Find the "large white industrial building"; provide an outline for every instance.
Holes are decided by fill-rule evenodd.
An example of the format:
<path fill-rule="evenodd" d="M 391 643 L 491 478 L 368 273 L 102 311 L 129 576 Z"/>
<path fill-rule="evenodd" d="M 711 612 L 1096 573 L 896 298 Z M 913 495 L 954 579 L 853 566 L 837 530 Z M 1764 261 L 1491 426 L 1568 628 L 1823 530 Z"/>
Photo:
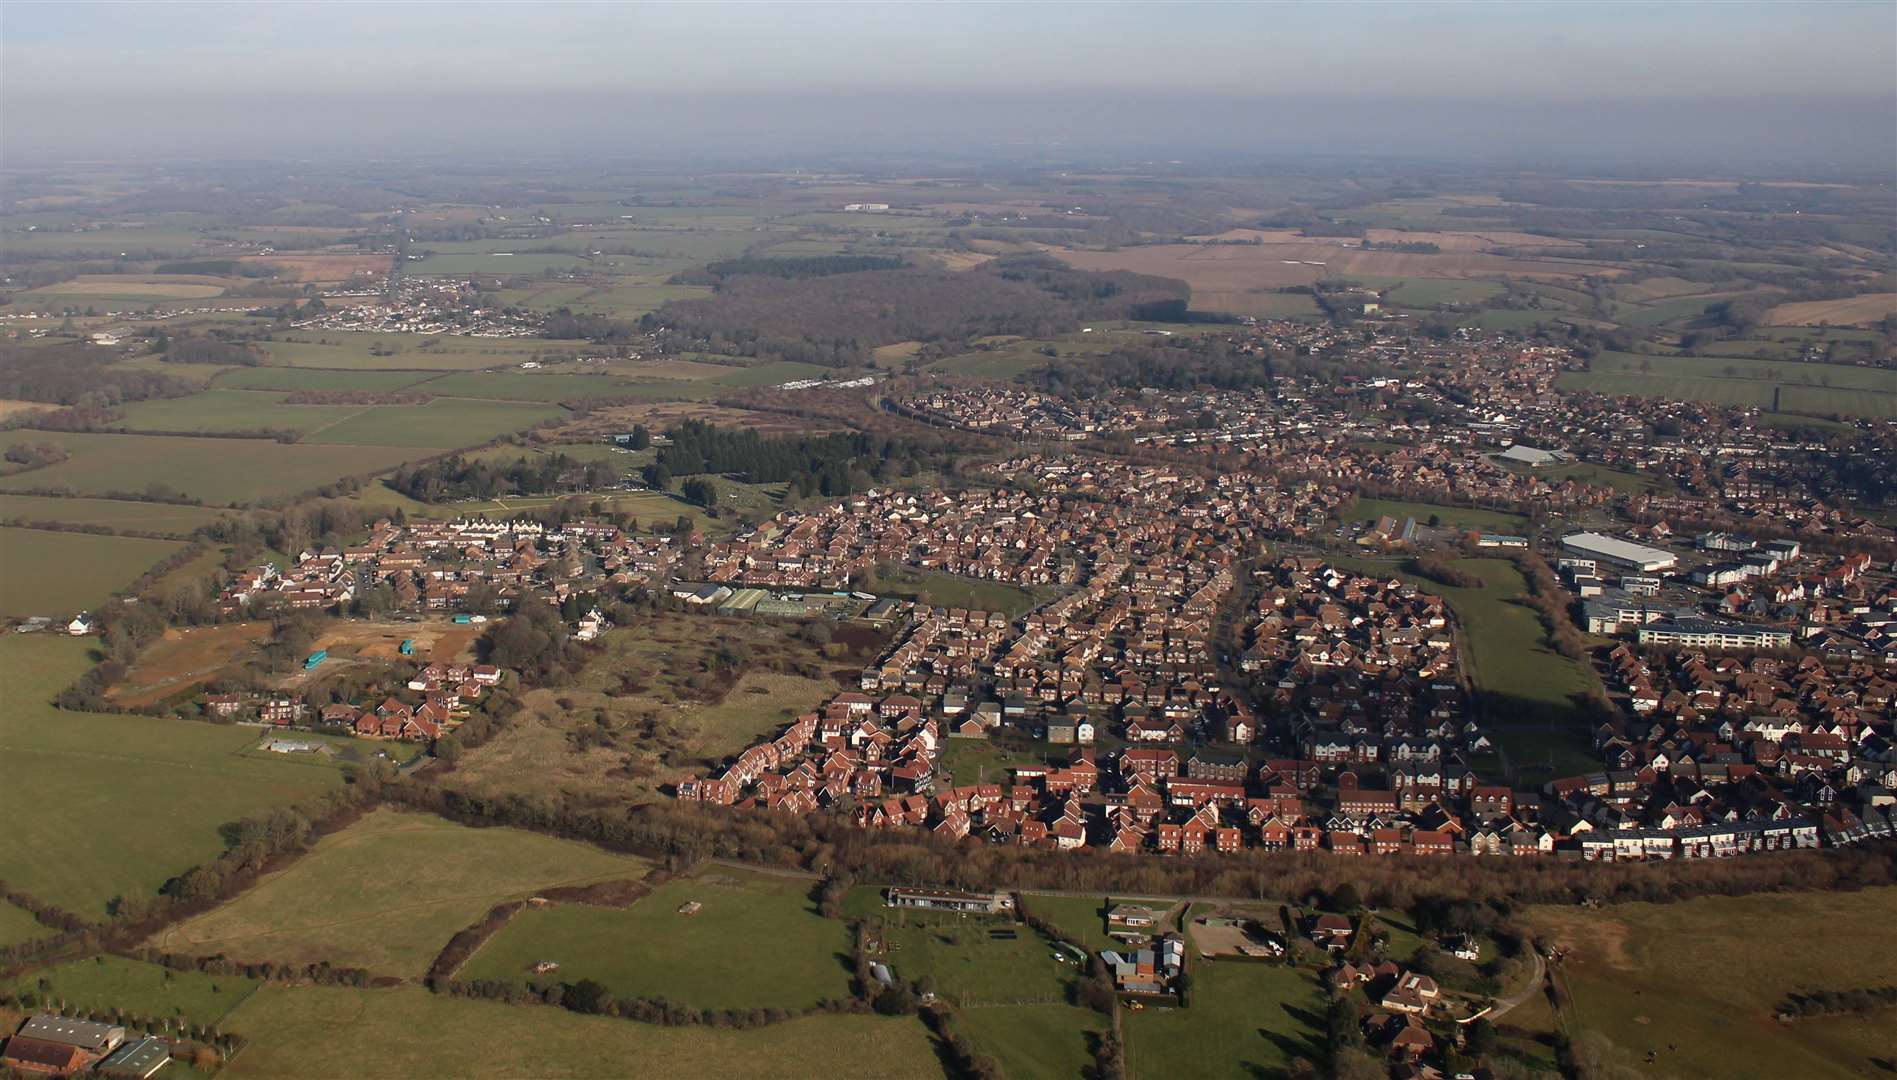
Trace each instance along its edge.
<path fill-rule="evenodd" d="M 1564 548 L 1581 555 L 1602 560 L 1648 573 L 1675 568 L 1678 562 L 1677 557 L 1669 551 L 1598 533 L 1582 532 L 1563 537 L 1562 543 Z"/>

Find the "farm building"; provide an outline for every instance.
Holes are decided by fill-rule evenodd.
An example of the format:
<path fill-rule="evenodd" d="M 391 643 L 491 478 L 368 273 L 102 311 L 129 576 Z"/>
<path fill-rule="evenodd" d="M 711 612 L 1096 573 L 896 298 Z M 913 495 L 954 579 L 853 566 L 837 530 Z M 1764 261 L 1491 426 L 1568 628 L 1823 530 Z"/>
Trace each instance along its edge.
<path fill-rule="evenodd" d="M 952 911 L 968 913 L 994 914 L 1014 910 L 1013 895 L 1004 892 L 980 893 L 939 890 L 926 890 L 891 888 L 886 892 L 886 904 L 891 907 Z"/>

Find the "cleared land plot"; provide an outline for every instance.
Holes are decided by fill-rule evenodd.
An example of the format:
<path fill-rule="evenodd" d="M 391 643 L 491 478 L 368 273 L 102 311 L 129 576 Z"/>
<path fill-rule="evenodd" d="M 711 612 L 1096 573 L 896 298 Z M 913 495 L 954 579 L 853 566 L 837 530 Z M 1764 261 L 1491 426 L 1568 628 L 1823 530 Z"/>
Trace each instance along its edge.
<path fill-rule="evenodd" d="M 575 904 L 523 910 L 463 967 L 459 978 L 532 980 L 531 966 L 546 959 L 561 965 L 552 978 L 568 983 L 591 977 L 622 997 L 662 998 L 693 1007 L 715 1009 L 802 1008 L 849 995 L 852 942 L 846 923 L 820 917 L 811 898 L 814 882 L 711 866 L 687 878 L 669 881 L 623 910 Z M 682 914 L 679 908 L 691 902 L 700 905 L 694 914 Z"/>
<path fill-rule="evenodd" d="M 845 1078 L 938 1077 L 943 1073 L 926 1030 L 918 1019 L 849 1015 L 816 1016 L 746 1031 L 701 1027 L 660 1027 L 548 1008 L 521 1007 L 433 995 L 422 989 L 370 990 L 266 986 L 229 1017 L 225 1026 L 252 1041 L 222 1075 L 290 1080 L 331 1080 L 341 1076 L 403 1080 L 419 1076 L 589 1078 L 610 1080 L 634 1073 L 654 1077 L 718 1077 L 724 1080 L 808 1077 L 818 1062 L 823 1076 Z"/>
<path fill-rule="evenodd" d="M 1779 1023 L 1772 1016 L 1789 993 L 1889 985 L 1897 951 L 1897 888 L 1884 887 L 1852 892 L 1810 892 L 1703 898 L 1667 905 L 1627 904 L 1598 909 L 1531 908 L 1526 923 L 1570 951 L 1558 973 L 1573 1002 L 1563 1013 L 1570 1032 L 1601 1031 L 1623 1053 L 1621 1064 L 1636 1068 L 1652 1048 L 1658 1059 L 1642 1068 L 1646 1074 L 1675 1077 L 1839 1077 L 1872 1075 L 1891 1052 L 1891 1011 Z M 1813 927 L 1849 927 L 1845 933 L 1813 933 Z"/>
<path fill-rule="evenodd" d="M 1809 325 L 1826 324 L 1848 326 L 1867 326 L 1880 322 L 1897 311 L 1897 293 L 1875 293 L 1840 299 L 1787 303 L 1773 308 L 1767 315 L 1770 322 L 1789 325 Z"/>
<path fill-rule="evenodd" d="M 1127 1014 L 1124 1021 L 1128 1075 L 1141 1079 L 1277 1075 L 1299 1058 L 1322 1060 L 1325 995 L 1315 973 L 1281 964 L 1227 961 L 1195 965 L 1190 1008 L 1148 1009 Z"/>
<path fill-rule="evenodd" d="M 1109 1020 L 1100 1013 L 1063 1004 L 1033 1004 L 962 1009 L 958 1014 L 961 1029 L 979 1053 L 994 1057 L 1011 1080 L 1069 1080 L 1086 1074 L 1093 1063 L 1093 1042 L 1109 1027 Z"/>
<path fill-rule="evenodd" d="M 392 975 L 418 978 L 449 939 L 495 904 L 553 887 L 643 877 L 649 865 L 643 860 L 512 829 L 471 829 L 434 817 L 380 809 L 342 831 L 323 838 L 307 855 L 219 908 L 161 932 L 149 944 L 167 951 L 301 964 L 324 960 Z"/>
<path fill-rule="evenodd" d="M 33 523 L 52 521 L 78 525 L 100 526 L 130 532 L 150 532 L 185 537 L 201 527 L 227 516 L 225 511 L 212 508 L 133 501 L 6 494 L 0 494 L 0 520 Z"/>
<path fill-rule="evenodd" d="M 66 1001 L 75 1009 L 109 1014 L 116 1010 L 151 1019 L 173 1019 L 192 1024 L 217 1024 L 263 984 L 238 975 L 212 975 L 191 971 L 174 971 L 159 965 L 112 955 L 102 955 L 45 968 L 19 979 L 12 988 L 15 992 L 34 991 Z"/>
<path fill-rule="evenodd" d="M 127 715 L 100 715 L 57 711 L 46 702 L 90 666 L 89 642 L 68 637 L 5 634 L 0 643 L 0 752 L 8 778 L 0 786 L 0 821 L 4 821 L 7 842 L 0 845 L 0 878 L 36 897 L 88 917 L 102 917 L 106 902 L 118 895 L 150 895 L 170 877 L 223 852 L 219 827 L 273 806 L 302 801 L 339 782 L 339 773 L 283 761 L 258 761 L 239 756 L 256 740 L 256 730 Z"/>
<path fill-rule="evenodd" d="M 67 461 L 0 479 L 0 490 L 64 489 L 80 494 L 142 493 L 158 485 L 213 505 L 248 504 L 273 495 L 293 494 L 319 487 L 346 476 L 385 470 L 426 454 L 424 449 L 409 447 L 287 444 L 265 439 L 241 440 L 179 436 L 46 432 L 36 434 L 36 440 L 57 443 L 71 455 Z"/>
<path fill-rule="evenodd" d="M 0 577 L 0 616 L 58 615 L 92 609 L 184 545 L 177 541 L 0 527 L 0 563 L 6 570 Z"/>
<path fill-rule="evenodd" d="M 114 701 L 129 707 L 151 705 L 171 695 L 185 693 L 229 666 L 254 656 L 259 646 L 269 640 L 273 630 L 267 622 L 230 622 L 214 626 L 170 628 L 156 641 L 145 646 L 126 675 L 107 692 Z"/>

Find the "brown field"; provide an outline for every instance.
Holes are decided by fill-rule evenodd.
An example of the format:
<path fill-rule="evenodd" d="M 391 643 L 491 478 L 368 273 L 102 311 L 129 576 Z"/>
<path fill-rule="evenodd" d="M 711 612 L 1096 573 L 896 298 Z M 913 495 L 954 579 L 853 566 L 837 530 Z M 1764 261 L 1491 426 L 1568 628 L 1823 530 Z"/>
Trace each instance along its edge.
<path fill-rule="evenodd" d="M 951 271 L 963 271 L 979 266 L 995 258 L 992 254 L 977 252 L 955 251 L 940 251 L 932 253 L 933 257 Z"/>
<path fill-rule="evenodd" d="M 81 275 L 72 280 L 25 291 L 22 296 L 46 294 L 69 295 L 117 295 L 134 294 L 166 299 L 200 299 L 218 296 L 225 291 L 226 283 L 216 278 L 182 275 L 101 274 L 97 275 Z"/>
<path fill-rule="evenodd" d="M 1498 276 L 1564 278 L 1617 271 L 1600 263 L 1512 257 L 1476 252 L 1448 252 L 1432 255 L 1363 250 L 1336 240 L 1301 240 L 1248 246 L 1155 245 L 1114 251 L 1051 249 L 1051 253 L 1073 266 L 1092 271 L 1125 270 L 1185 280 L 1191 286 L 1195 308 L 1248 313 L 1262 306 L 1261 296 L 1287 286 L 1308 285 L 1327 278 L 1348 277 L 1473 278 Z"/>
<path fill-rule="evenodd" d="M 381 276 L 387 273 L 391 262 L 388 255 L 365 253 L 340 253 L 338 254 L 243 256 L 241 261 L 278 266 L 290 279 L 312 282 L 341 282 L 359 273 Z"/>
<path fill-rule="evenodd" d="M 905 341 L 877 347 L 872 352 L 873 362 L 877 367 L 895 367 L 914 357 L 921 349 L 923 343 L 916 341 Z"/>
<path fill-rule="evenodd" d="M 16 416 L 41 411 L 54 409 L 58 406 L 44 403 L 5 399 L 0 399 L 0 422 Z"/>
<path fill-rule="evenodd" d="M 126 707 L 147 706 L 208 680 L 233 662 L 246 659 L 271 636 L 272 628 L 268 622 L 240 622 L 207 627 L 172 628 L 144 650 L 123 680 L 107 691 L 106 697 Z"/>
<path fill-rule="evenodd" d="M 1897 293 L 1875 293 L 1840 299 L 1789 303 L 1777 306 L 1768 313 L 1766 322 L 1777 325 L 1803 325 L 1866 326 L 1897 313 Z"/>
<path fill-rule="evenodd" d="M 337 620 L 324 627 L 317 635 L 312 648 L 332 650 L 339 657 L 353 656 L 372 659 L 421 663 L 436 661 L 473 661 L 473 644 L 487 629 L 486 625 L 456 624 L 446 618 L 417 623 L 380 623 L 352 620 Z M 402 658 L 399 649 L 402 640 L 414 640 L 416 652 L 412 658 Z"/>

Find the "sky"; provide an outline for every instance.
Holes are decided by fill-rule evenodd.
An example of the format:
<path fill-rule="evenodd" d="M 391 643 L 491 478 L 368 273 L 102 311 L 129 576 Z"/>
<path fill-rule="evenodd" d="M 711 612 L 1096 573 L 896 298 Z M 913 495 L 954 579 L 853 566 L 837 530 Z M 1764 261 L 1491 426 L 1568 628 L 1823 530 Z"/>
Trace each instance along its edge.
<path fill-rule="evenodd" d="M 478 152 L 656 154 L 753 149 L 763 153 L 1051 147 L 1100 152 L 1442 153 L 1767 154 L 1887 165 L 1897 143 L 1897 2 L 1675 3 L 827 3 L 100 3 L 0 0 L 0 152 L 11 158 L 135 155 Z"/>

